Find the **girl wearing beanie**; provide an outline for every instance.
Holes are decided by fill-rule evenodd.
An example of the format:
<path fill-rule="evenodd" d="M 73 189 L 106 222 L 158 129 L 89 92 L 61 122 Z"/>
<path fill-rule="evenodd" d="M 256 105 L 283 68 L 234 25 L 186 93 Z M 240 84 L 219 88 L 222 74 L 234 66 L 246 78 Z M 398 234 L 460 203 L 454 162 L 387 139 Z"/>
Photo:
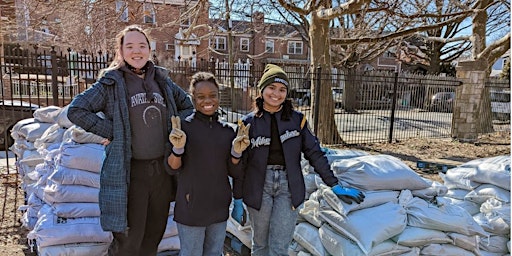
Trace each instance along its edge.
<path fill-rule="evenodd" d="M 243 180 L 235 181 L 235 189 L 243 189 L 243 202 L 247 205 L 252 231 L 252 255 L 288 255 L 288 248 L 293 236 L 298 214 L 298 207 L 305 201 L 305 185 L 300 163 L 302 153 L 322 179 L 343 201 L 359 203 L 364 200 L 364 194 L 357 189 L 342 187 L 334 175 L 315 135 L 309 130 L 306 118 L 303 114 L 293 109 L 291 100 L 287 98 L 289 83 L 288 75 L 278 66 L 271 64 L 267 64 L 258 85 L 261 94 L 256 99 L 255 110 L 244 117 L 243 122 L 251 127 L 249 135 L 251 145 L 243 154 L 243 158 L 245 169 Z"/>

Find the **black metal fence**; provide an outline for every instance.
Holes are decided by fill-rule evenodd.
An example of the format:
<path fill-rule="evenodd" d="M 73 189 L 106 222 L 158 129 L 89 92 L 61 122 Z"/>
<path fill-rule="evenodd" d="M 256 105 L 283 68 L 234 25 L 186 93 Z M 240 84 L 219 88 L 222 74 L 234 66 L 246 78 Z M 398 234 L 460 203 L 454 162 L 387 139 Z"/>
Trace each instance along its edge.
<path fill-rule="evenodd" d="M 402 140 L 413 137 L 432 138 L 446 138 L 451 136 L 452 112 L 456 97 L 456 87 L 462 83 L 451 77 L 429 76 L 401 73 L 377 72 L 349 73 L 339 69 L 323 70 L 310 70 L 309 66 L 297 65 L 281 65 L 290 78 L 289 96 L 294 101 L 296 109 L 311 117 L 311 87 L 313 83 L 323 89 L 331 90 L 334 103 L 334 119 L 337 129 L 329 132 L 339 133 L 341 139 L 334 144 L 352 144 Z M 113 57 L 107 53 L 72 52 L 40 51 L 36 48 L 30 51 L 14 48 L 5 50 L 5 56 L 1 56 L 2 88 L 1 95 L 2 99 L 15 99 L 43 106 L 55 105 L 66 106 L 74 96 L 91 86 L 102 69 L 108 66 Z M 170 70 L 170 77 L 187 91 L 191 75 L 198 71 L 208 71 L 214 73 L 221 84 L 221 104 L 226 120 L 235 121 L 252 109 L 254 99 L 259 95 L 256 85 L 263 72 L 263 66 L 257 66 L 248 61 L 240 61 L 230 64 L 224 61 L 212 60 L 189 60 L 169 63 L 157 63 Z M 505 97 L 509 104 L 508 113 L 499 114 L 493 110 L 484 112 L 491 115 L 490 120 L 498 125 L 487 130 L 481 129 L 482 133 L 506 129 L 510 130 L 510 90 L 497 96 L 495 87 L 502 91 L 506 91 L 506 86 L 496 84 L 508 84 L 508 81 L 489 80 L 487 85 L 490 97 Z M 488 109 L 495 105 L 496 100 L 489 100 Z"/>

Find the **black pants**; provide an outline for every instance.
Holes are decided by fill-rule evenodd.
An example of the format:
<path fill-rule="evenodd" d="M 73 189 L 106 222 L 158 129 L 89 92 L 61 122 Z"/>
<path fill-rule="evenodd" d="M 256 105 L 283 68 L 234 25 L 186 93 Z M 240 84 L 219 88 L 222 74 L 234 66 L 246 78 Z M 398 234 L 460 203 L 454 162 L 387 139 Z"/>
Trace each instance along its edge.
<path fill-rule="evenodd" d="M 114 239 L 109 249 L 109 255 L 123 256 L 127 255 L 132 256 L 145 256 L 156 255 L 158 246 L 165 231 L 168 217 L 171 198 L 175 190 L 175 184 L 169 174 L 165 172 L 163 158 L 152 160 L 131 160 L 131 166 L 130 183 L 128 197 L 128 233 L 113 233 Z"/>

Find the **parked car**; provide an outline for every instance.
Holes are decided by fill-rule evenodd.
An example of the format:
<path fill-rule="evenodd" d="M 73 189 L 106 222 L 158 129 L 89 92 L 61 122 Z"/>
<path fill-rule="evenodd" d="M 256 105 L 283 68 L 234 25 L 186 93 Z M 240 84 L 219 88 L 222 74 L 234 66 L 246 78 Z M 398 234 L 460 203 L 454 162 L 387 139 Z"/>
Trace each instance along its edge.
<path fill-rule="evenodd" d="M 432 96 L 428 109 L 430 111 L 451 112 L 453 111 L 453 104 L 455 100 L 455 92 L 438 92 Z"/>
<path fill-rule="evenodd" d="M 33 118 L 33 112 L 41 106 L 34 104 L 28 102 L 16 100 L 0 100 L 0 150 L 5 150 L 9 148 L 14 143 L 14 139 L 12 138 L 10 133 L 12 128 L 18 121 L 29 118 Z"/>
<path fill-rule="evenodd" d="M 511 110 L 511 98 L 510 91 L 504 91 L 490 90 L 491 109 L 492 113 L 493 120 L 507 121 L 510 120 Z"/>
<path fill-rule="evenodd" d="M 342 108 L 343 106 L 343 88 L 335 87 L 332 88 L 332 93 L 335 106 L 335 108 Z"/>
<path fill-rule="evenodd" d="M 343 88 L 337 87 L 333 87 L 332 90 L 332 95 L 335 106 L 335 108 L 342 108 L 343 106 Z M 298 104 L 301 106 L 309 106 L 311 102 L 311 92 L 309 89 L 306 94 L 305 94 L 299 99 Z"/>

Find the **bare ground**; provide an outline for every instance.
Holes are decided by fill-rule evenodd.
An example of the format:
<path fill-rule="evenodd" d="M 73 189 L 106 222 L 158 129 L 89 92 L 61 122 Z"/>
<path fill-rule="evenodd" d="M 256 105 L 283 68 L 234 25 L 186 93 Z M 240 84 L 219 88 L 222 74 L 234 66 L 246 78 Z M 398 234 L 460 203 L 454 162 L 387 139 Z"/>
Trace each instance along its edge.
<path fill-rule="evenodd" d="M 424 173 L 416 167 L 417 160 L 438 159 L 445 159 L 466 162 L 470 160 L 487 157 L 502 155 L 510 155 L 511 142 L 510 137 L 510 131 L 506 131 L 484 136 L 480 138 L 478 143 L 464 143 L 449 139 L 413 139 L 392 143 L 381 143 L 367 144 L 356 146 L 351 146 L 350 149 L 358 149 L 367 151 L 373 154 L 387 154 L 400 158 L 413 169 L 418 171 L 420 175 L 430 179 L 440 181 L 438 173 Z M 20 219 L 23 215 L 17 208 L 24 203 L 23 191 L 19 187 L 19 181 L 16 174 L 8 174 L 6 168 L 0 170 L 1 174 L 0 179 L 2 183 L 0 187 L 0 205 L 2 208 L 1 212 L 0 233 L 0 255 L 37 255 L 33 252 L 31 252 L 26 239 L 27 230 L 21 226 Z M 227 248 L 225 254 L 228 256 L 234 256 L 238 254 Z"/>

